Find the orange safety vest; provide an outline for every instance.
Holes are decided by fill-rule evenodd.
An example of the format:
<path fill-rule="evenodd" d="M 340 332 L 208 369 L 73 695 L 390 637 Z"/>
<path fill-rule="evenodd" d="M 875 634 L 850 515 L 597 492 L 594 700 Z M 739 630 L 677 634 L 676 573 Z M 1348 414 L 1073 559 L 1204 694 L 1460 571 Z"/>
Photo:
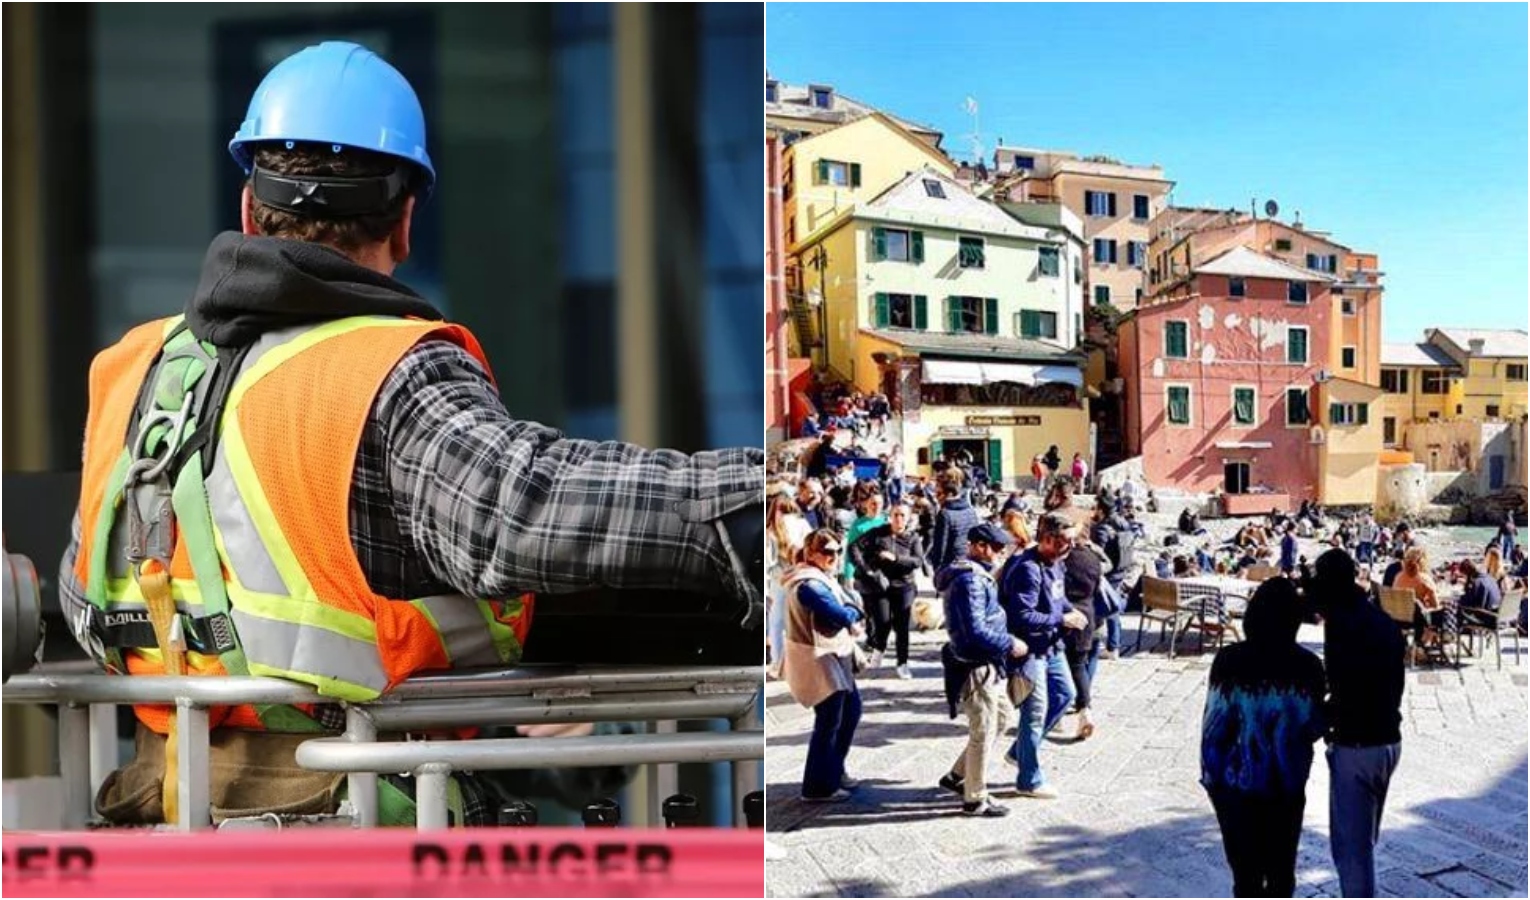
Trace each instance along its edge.
<path fill-rule="evenodd" d="M 169 570 L 171 595 L 190 632 L 236 634 L 237 651 L 187 651 L 186 672 L 195 675 L 253 674 L 282 677 L 312 685 L 318 693 L 349 701 L 368 701 L 419 672 L 465 667 L 517 663 L 532 619 L 532 597 L 482 601 L 462 597 L 388 598 L 371 591 L 350 540 L 349 501 L 355 460 L 363 429 L 384 379 L 409 350 L 425 339 L 452 340 L 489 369 L 477 340 L 462 326 L 384 317 L 357 317 L 268 333 L 244 356 L 222 409 L 214 458 L 200 460 L 202 479 L 185 487 L 189 497 L 205 486 L 204 515 L 188 516 L 181 505 L 186 469 L 176 481 L 176 530 Z M 80 508 L 81 540 L 73 571 L 103 622 L 143 615 L 146 600 L 121 551 L 126 531 L 123 482 L 134 437 L 129 434 L 143 383 L 181 320 L 177 317 L 140 325 L 98 356 L 92 365 Z M 316 730 L 309 707 L 242 706 L 211 709 L 211 726 L 298 732 Z M 108 668 L 136 675 L 165 673 L 163 658 L 153 643 L 142 642 L 105 653 Z M 134 710 L 146 727 L 166 735 L 174 707 L 142 704 Z M 212 540 L 196 541 L 199 518 Z M 226 616 L 208 616 L 217 597 Z"/>

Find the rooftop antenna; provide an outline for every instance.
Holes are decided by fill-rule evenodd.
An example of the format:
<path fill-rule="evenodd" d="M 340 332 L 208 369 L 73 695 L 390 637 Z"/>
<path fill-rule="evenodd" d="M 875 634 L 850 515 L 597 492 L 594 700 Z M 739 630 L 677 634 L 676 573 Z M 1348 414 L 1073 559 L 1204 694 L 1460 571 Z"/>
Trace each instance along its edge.
<path fill-rule="evenodd" d="M 979 105 L 977 100 L 970 95 L 965 98 L 961 109 L 972 118 L 972 132 L 964 136 L 971 142 L 972 154 L 975 161 L 982 161 L 984 151 L 979 119 Z"/>

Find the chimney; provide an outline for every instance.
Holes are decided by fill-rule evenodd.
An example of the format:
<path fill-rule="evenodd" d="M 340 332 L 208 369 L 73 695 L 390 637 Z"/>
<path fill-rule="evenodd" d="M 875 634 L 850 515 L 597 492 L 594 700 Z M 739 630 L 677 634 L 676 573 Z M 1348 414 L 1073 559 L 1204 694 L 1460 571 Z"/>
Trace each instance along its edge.
<path fill-rule="evenodd" d="M 1485 340 L 1481 338 L 1473 338 L 1468 341 L 1470 354 L 1472 357 L 1481 356 L 1485 347 Z"/>

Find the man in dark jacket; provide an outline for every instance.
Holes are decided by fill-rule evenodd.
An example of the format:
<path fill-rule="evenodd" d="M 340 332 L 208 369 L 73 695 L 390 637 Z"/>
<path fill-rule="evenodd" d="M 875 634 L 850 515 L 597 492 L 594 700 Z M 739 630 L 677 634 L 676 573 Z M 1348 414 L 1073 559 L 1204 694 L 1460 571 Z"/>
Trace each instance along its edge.
<path fill-rule="evenodd" d="M 1404 641 L 1395 621 L 1371 602 L 1356 582 L 1356 564 L 1346 552 L 1334 548 L 1318 558 L 1309 591 L 1325 615 L 1325 653 L 1329 692 L 1327 707 L 1330 779 L 1330 833 L 1332 854 L 1344 897 L 1376 897 L 1375 850 L 1389 783 L 1400 757 L 1401 706 L 1404 687 Z"/>
<path fill-rule="evenodd" d="M 1110 564 L 1110 569 L 1106 577 L 1113 588 L 1124 597 L 1129 592 L 1125 583 L 1131 569 L 1135 566 L 1136 531 L 1115 504 L 1101 501 L 1096 508 L 1096 523 L 1092 529 L 1091 540 L 1103 549 Z M 1103 654 L 1106 658 L 1115 658 L 1119 651 L 1121 642 L 1121 618 L 1119 614 L 1106 619 L 1106 636 Z"/>
<path fill-rule="evenodd" d="M 961 683 L 957 691 L 961 709 L 968 715 L 969 740 L 948 774 L 940 780 L 941 787 L 964 796 L 963 813 L 970 816 L 1001 817 L 1008 814 L 1008 808 L 995 805 L 988 796 L 985 773 L 989 750 L 1007 731 L 1015 715 L 1006 691 L 1008 663 L 1025 655 L 1026 643 L 1008 633 L 1006 616 L 999 603 L 997 587 L 989 569 L 1000 550 L 1010 542 L 1008 535 L 992 524 L 984 523 L 969 530 L 967 555 L 936 573 L 936 586 L 943 598 L 949 641 L 942 656 L 948 670 L 948 680 L 954 676 Z"/>
<path fill-rule="evenodd" d="M 912 514 L 907 504 L 897 504 L 889 510 L 887 523 L 865 533 L 850 546 L 849 554 L 853 564 L 857 587 L 874 622 L 874 629 L 870 638 L 871 649 L 879 656 L 887 650 L 889 631 L 896 635 L 897 676 L 905 680 L 912 677 L 908 664 L 910 617 L 916 592 L 915 571 L 929 571 L 922 543 L 916 530 L 911 527 Z"/>
<path fill-rule="evenodd" d="M 980 524 L 981 520 L 976 510 L 971 504 L 964 489 L 965 480 L 960 470 L 953 466 L 940 473 L 937 479 L 937 494 L 942 506 L 936 517 L 928 558 L 931 568 L 937 572 L 965 554 L 966 536 L 972 527 Z"/>
<path fill-rule="evenodd" d="M 1063 628 L 1083 628 L 1088 620 L 1067 602 L 1063 561 L 1073 545 L 1073 523 L 1063 514 L 1049 511 L 1037 520 L 1036 543 L 1008 562 L 1000 578 L 1000 598 L 1006 612 L 1010 633 L 1024 641 L 1029 651 L 1013 675 L 1012 694 L 1019 705 L 1020 720 L 1013 754 L 1019 766 L 1016 785 L 1022 797 L 1053 798 L 1057 794 L 1046 787 L 1038 756 L 1044 734 L 1055 726 L 1074 701 L 1075 689 L 1060 640 Z"/>

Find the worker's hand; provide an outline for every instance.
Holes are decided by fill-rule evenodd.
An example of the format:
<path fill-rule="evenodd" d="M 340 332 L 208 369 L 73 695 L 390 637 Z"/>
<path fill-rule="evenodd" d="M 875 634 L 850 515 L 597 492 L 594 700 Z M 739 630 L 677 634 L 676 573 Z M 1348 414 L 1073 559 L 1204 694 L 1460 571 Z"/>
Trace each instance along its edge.
<path fill-rule="evenodd" d="M 521 725 L 516 727 L 517 733 L 525 737 L 540 738 L 563 737 L 579 737 L 591 735 L 594 729 L 594 725 L 590 723 L 545 723 L 547 724 Z"/>
<path fill-rule="evenodd" d="M 1088 620 L 1085 615 L 1077 610 L 1072 610 L 1063 616 L 1063 623 L 1065 627 L 1073 629 L 1081 629 L 1087 626 Z"/>

